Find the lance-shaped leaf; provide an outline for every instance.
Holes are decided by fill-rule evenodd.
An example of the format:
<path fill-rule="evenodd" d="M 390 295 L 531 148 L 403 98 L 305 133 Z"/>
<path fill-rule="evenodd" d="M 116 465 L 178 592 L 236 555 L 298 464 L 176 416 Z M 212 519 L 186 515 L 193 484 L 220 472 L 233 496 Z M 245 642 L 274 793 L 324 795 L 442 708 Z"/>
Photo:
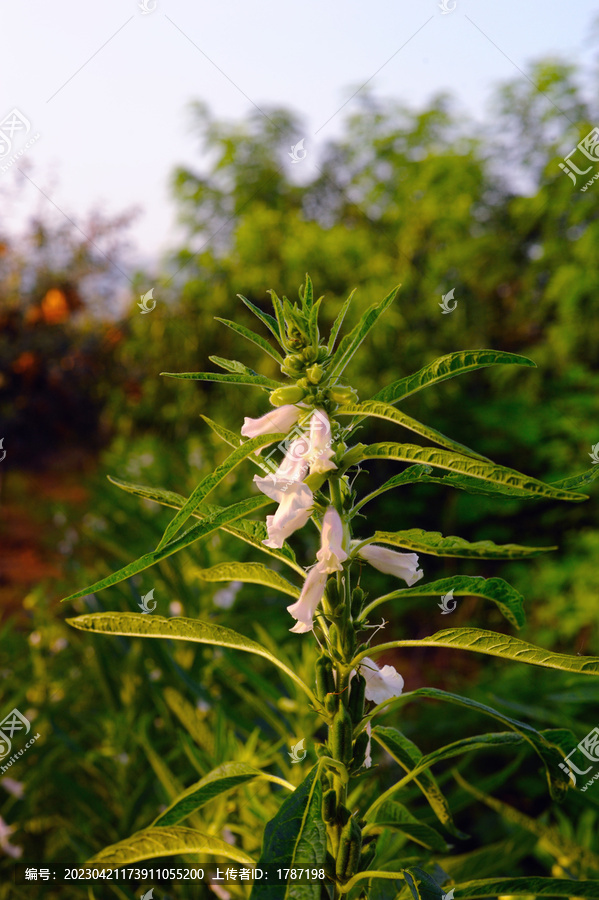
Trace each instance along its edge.
<path fill-rule="evenodd" d="M 267 328 L 270 331 L 281 346 L 279 327 L 276 319 L 261 310 L 245 297 L 240 294 L 236 294 L 242 301 Z"/>
<path fill-rule="evenodd" d="M 406 703 L 422 698 L 435 700 L 448 703 L 472 710 L 492 718 L 511 728 L 525 739 L 538 755 L 545 767 L 549 789 L 554 799 L 560 799 L 569 788 L 569 777 L 563 774 L 559 767 L 569 749 L 571 749 L 575 741 L 564 749 L 555 740 L 551 734 L 537 731 L 533 726 L 513 718 L 495 709 L 470 698 L 435 688 L 419 688 L 379 705 L 373 709 L 370 715 L 373 719 L 382 711 L 390 712 Z"/>
<path fill-rule="evenodd" d="M 233 321 L 217 317 L 214 318 L 248 340 L 256 345 L 272 358 L 280 365 L 283 363 L 283 358 L 280 353 L 276 350 L 263 338 L 244 326 Z"/>
<path fill-rule="evenodd" d="M 406 785 L 412 780 L 417 780 L 421 773 L 428 772 L 431 766 L 438 762 L 476 750 L 487 748 L 506 747 L 510 748 L 520 746 L 525 739 L 519 734 L 511 731 L 471 736 L 452 743 L 421 757 L 418 763 L 412 767 L 402 779 L 393 785 L 378 797 L 371 806 L 367 814 L 370 815 L 383 804 L 392 798 L 394 793 Z M 397 740 L 396 735 L 400 733 L 391 728 L 376 726 L 372 731 L 372 736 L 389 752 L 394 755 L 388 746 L 395 747 Z"/>
<path fill-rule="evenodd" d="M 553 486 L 568 490 L 580 490 L 591 484 L 599 478 L 599 465 L 595 465 L 590 469 L 588 469 L 579 475 L 567 477 L 556 482 L 553 482 Z"/>
<path fill-rule="evenodd" d="M 354 664 L 366 656 L 372 657 L 384 651 L 402 647 L 416 646 L 421 647 L 445 647 L 471 651 L 538 666 L 557 669 L 574 673 L 599 676 L 599 658 L 595 657 L 572 656 L 549 651 L 526 642 L 514 637 L 476 628 L 454 628 L 444 630 L 424 639 L 397 641 L 375 646 L 354 659 Z"/>
<path fill-rule="evenodd" d="M 304 311 L 308 313 L 312 310 L 313 304 L 313 285 L 308 273 L 306 273 L 305 280 L 305 285 L 300 288 L 300 297 Z"/>
<path fill-rule="evenodd" d="M 391 600 L 405 598 L 409 599 L 413 596 L 439 596 L 452 591 L 453 596 L 477 596 L 492 600 L 497 606 L 504 617 L 513 625 L 518 628 L 525 624 L 524 599 L 518 591 L 501 578 L 494 577 L 488 579 L 478 576 L 454 576 L 440 579 L 430 583 L 397 590 L 376 599 L 366 607 L 363 613 L 363 617 L 367 616 L 382 603 Z"/>
<path fill-rule="evenodd" d="M 488 462 L 492 462 L 487 458 L 464 445 L 449 438 L 432 427 L 423 424 L 397 409 L 390 404 L 379 401 L 367 401 L 367 402 L 345 405 L 336 412 L 335 416 L 346 415 L 365 417 L 370 416 L 392 422 L 434 442 L 447 449 Z"/>
<path fill-rule="evenodd" d="M 87 862 L 85 866 L 103 868 L 115 868 L 158 857 L 188 854 L 223 857 L 234 860 L 245 865 L 255 865 L 254 861 L 241 849 L 213 835 L 207 835 L 193 829 L 181 826 L 158 828 L 148 828 L 134 834 L 127 839 L 107 847 Z"/>
<path fill-rule="evenodd" d="M 328 375 L 333 381 L 340 376 L 368 334 L 379 318 L 393 302 L 401 285 L 397 285 L 379 304 L 373 305 L 366 311 L 352 331 L 342 339 L 333 357 L 328 370 Z"/>
<path fill-rule="evenodd" d="M 223 358 L 216 356 L 210 356 L 209 360 L 215 364 L 229 372 L 239 374 L 245 374 L 253 376 L 257 375 L 258 373 L 239 361 Z"/>
<path fill-rule="evenodd" d="M 226 562 L 204 569 L 192 569 L 189 574 L 209 582 L 225 582 L 238 581 L 246 583 L 260 584 L 285 593 L 295 598 L 299 597 L 300 589 L 294 585 L 277 572 L 261 563 L 248 563 Z"/>
<path fill-rule="evenodd" d="M 280 778 L 241 762 L 229 762 L 223 764 L 206 775 L 199 781 L 191 786 L 173 801 L 167 809 L 160 814 L 152 824 L 152 827 L 177 825 L 190 815 L 215 798 L 257 778 L 264 778 L 274 783 L 293 789 L 292 785 Z"/>
<path fill-rule="evenodd" d="M 224 508 L 217 508 L 218 512 L 208 515 L 177 538 L 160 549 L 156 549 L 146 554 L 117 571 L 89 586 L 74 593 L 66 598 L 61 602 L 66 602 L 104 589 L 119 583 L 177 552 L 187 547 L 194 542 L 210 534 L 224 525 L 253 512 L 272 502 L 267 498 L 253 497 Z"/>
<path fill-rule="evenodd" d="M 348 297 L 344 302 L 335 320 L 330 332 L 327 350 L 329 355 L 332 354 L 337 337 L 342 326 L 347 312 L 354 296 L 356 289 L 353 289 Z"/>
<path fill-rule="evenodd" d="M 190 641 L 190 642 L 230 648 L 262 656 L 275 665 L 297 684 L 315 702 L 315 697 L 299 676 L 266 648 L 257 642 L 228 628 L 212 623 L 184 617 L 165 618 L 160 616 L 126 613 L 105 612 L 85 615 L 68 619 L 69 624 L 83 631 L 132 637 L 143 637 Z"/>
<path fill-rule="evenodd" d="M 188 519 L 210 493 L 231 472 L 254 451 L 284 438 L 285 433 L 278 433 L 273 435 L 263 435 L 253 438 L 234 450 L 215 470 L 204 477 L 168 525 L 158 545 L 157 550 L 161 549 L 172 540 Z"/>
<path fill-rule="evenodd" d="M 419 748 L 402 733 L 392 728 L 377 727 L 372 730 L 372 736 L 392 757 L 406 772 L 410 772 L 421 764 L 423 755 Z M 415 782 L 427 800 L 438 819 L 453 836 L 464 839 L 469 837 L 455 827 L 449 805 L 432 773 L 425 769 L 415 778 Z M 366 815 L 367 819 L 380 804 L 380 797 L 371 806 Z"/>
<path fill-rule="evenodd" d="M 368 823 L 367 833 L 378 833 L 385 829 L 389 829 L 406 834 L 411 840 L 429 849 L 439 852 L 448 852 L 448 847 L 446 842 L 439 832 L 430 826 L 421 822 L 403 805 L 395 801 L 387 801 L 365 817 Z"/>
<path fill-rule="evenodd" d="M 528 877 L 478 879 L 456 885 L 455 889 L 454 900 L 475 900 L 475 898 L 516 896 L 553 897 L 580 897 L 586 900 L 597 900 L 599 896 L 599 880 L 576 881 L 568 879 L 527 876 Z"/>
<path fill-rule="evenodd" d="M 488 540 L 470 542 L 458 536 L 449 536 L 445 537 L 438 532 L 427 532 L 421 529 L 411 529 L 406 531 L 394 532 L 387 532 L 377 531 L 369 538 L 359 543 L 385 543 L 422 553 L 443 557 L 470 558 L 526 558 L 557 549 L 556 547 L 530 547 L 513 544 L 498 545 Z"/>
<path fill-rule="evenodd" d="M 286 542 L 282 548 L 269 548 L 262 543 L 268 536 L 266 527 L 263 522 L 235 518 L 221 522 L 217 527 L 231 534 L 263 552 L 280 560 L 305 577 L 304 569 L 296 563 L 294 551 Z M 185 504 L 186 498 L 174 492 L 154 487 L 135 484 L 108 476 L 109 481 L 125 491 L 167 506 L 179 509 Z M 202 520 L 219 516 L 228 508 L 203 503 L 192 515 Z M 272 501 L 262 498 L 262 506 Z M 261 507 L 255 505 L 246 514 Z M 250 498 L 253 505 L 260 498 Z"/>
<path fill-rule="evenodd" d="M 326 827 L 321 816 L 322 787 L 319 775 L 319 766 L 315 766 L 297 789 L 285 800 L 274 818 L 266 825 L 261 855 L 257 865 L 258 869 L 268 867 L 272 872 L 276 868 L 321 868 L 325 864 L 327 845 Z M 250 900 L 321 900 L 321 884 L 298 884 L 291 881 L 285 886 L 269 884 L 265 881 L 255 881 Z"/>
<path fill-rule="evenodd" d="M 203 373 L 183 373 L 161 372 L 162 376 L 188 380 L 192 380 L 248 385 L 271 389 L 275 389 L 281 387 L 281 383 L 273 380 L 261 375 L 239 374 Z"/>
<path fill-rule="evenodd" d="M 371 399 L 376 400 L 381 400 L 388 403 L 396 403 L 426 386 L 433 385 L 462 374 L 497 364 L 536 367 L 535 363 L 527 357 L 507 352 L 485 349 L 479 350 L 458 351 L 439 358 L 412 375 L 400 379 L 377 392 Z"/>
<path fill-rule="evenodd" d="M 241 446 L 243 442 L 238 433 L 236 433 L 216 422 L 205 415 L 201 415 L 201 417 L 216 435 L 231 446 L 235 448 Z"/>
<path fill-rule="evenodd" d="M 504 493 L 516 496 L 527 496 L 541 498 L 565 500 L 579 502 L 588 498 L 584 495 L 552 486 L 512 469 L 443 450 L 407 444 L 387 443 L 380 443 L 365 446 L 360 459 L 395 459 L 401 461 L 422 463 L 434 466 L 478 479 L 486 483 L 503 485 L 505 489 Z M 516 492 L 512 492 L 509 488 L 517 488 Z"/>

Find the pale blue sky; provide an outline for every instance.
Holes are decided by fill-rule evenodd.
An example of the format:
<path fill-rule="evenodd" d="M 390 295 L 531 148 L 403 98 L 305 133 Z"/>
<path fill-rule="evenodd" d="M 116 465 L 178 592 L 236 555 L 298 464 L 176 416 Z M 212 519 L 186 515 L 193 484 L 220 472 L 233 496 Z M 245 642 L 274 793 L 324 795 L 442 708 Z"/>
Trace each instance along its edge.
<path fill-rule="evenodd" d="M 563 55 L 566 59 L 590 62 L 589 32 L 598 7 L 590 0 L 567 4 L 553 0 L 446 0 L 455 10 L 443 15 L 436 0 L 248 0 L 224 0 L 203 4 L 172 0 L 157 0 L 156 10 L 144 16 L 135 0 L 105 0 L 95 4 L 71 0 L 0 0 L 3 42 L 0 58 L 0 120 L 16 106 L 31 122 L 31 133 L 40 132 L 40 138 L 27 152 L 31 177 L 52 202 L 27 183 L 17 206 L 6 204 L 1 217 L 16 229 L 24 213 L 39 206 L 60 215 L 55 206 L 79 222 L 94 205 L 115 214 L 135 205 L 143 209 L 131 232 L 138 255 L 152 265 L 162 249 L 175 242 L 174 211 L 166 183 L 175 164 L 199 164 L 199 142 L 191 127 L 189 101 L 203 99 L 218 117 L 240 119 L 255 105 L 285 105 L 304 117 L 306 143 L 317 160 L 319 144 L 337 133 L 353 102 L 334 115 L 356 88 L 368 80 L 375 93 L 419 105 L 441 89 L 453 93 L 465 111 L 481 116 L 493 85 L 517 75 L 529 62 L 547 54 Z M 14 192 L 19 174 L 14 167 L 0 176 L 0 192 Z"/>

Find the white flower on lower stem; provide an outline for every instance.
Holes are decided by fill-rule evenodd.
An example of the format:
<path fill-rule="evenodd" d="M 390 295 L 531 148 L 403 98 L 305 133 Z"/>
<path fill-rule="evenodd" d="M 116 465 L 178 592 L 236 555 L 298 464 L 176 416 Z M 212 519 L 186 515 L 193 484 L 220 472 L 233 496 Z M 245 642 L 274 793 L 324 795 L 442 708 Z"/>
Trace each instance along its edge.
<path fill-rule="evenodd" d="M 287 607 L 288 612 L 298 621 L 290 630 L 295 633 L 307 633 L 313 629 L 313 617 L 323 597 L 328 575 L 318 563 L 308 573 L 298 600 L 293 604 Z"/>
<path fill-rule="evenodd" d="M 403 579 L 410 586 L 423 577 L 423 570 L 418 568 L 418 555 L 414 553 L 395 551 L 373 544 L 363 546 L 358 552 L 362 558 L 375 568 L 384 573 L 393 575 Z"/>
<path fill-rule="evenodd" d="M 404 680 L 393 666 L 386 665 L 380 670 L 374 661 L 367 657 L 362 660 L 360 670 L 366 681 L 365 693 L 366 699 L 378 704 L 385 702 L 401 695 L 404 687 Z"/>
<path fill-rule="evenodd" d="M 254 480 L 261 491 L 271 498 L 279 502 L 278 510 L 272 515 L 267 515 L 266 524 L 268 532 L 268 539 L 263 541 L 264 545 L 273 548 L 281 548 L 285 540 L 294 532 L 305 525 L 311 516 L 313 501 L 313 494 L 309 487 L 303 483 L 285 484 L 285 491 L 280 484 L 274 483 L 269 477 L 261 478 L 255 475 Z"/>
<path fill-rule="evenodd" d="M 310 474 L 323 474 L 338 467 L 330 459 L 335 455 L 331 447 L 332 441 L 331 427 L 329 419 L 324 410 L 317 409 L 310 418 L 310 449 L 309 453 L 310 469 Z"/>
<path fill-rule="evenodd" d="M 363 765 L 366 768 L 370 768 L 372 765 L 371 746 L 371 742 L 372 726 L 370 720 L 366 726 L 366 731 L 368 735 L 368 742 L 366 750 L 365 757 Z"/>
<path fill-rule="evenodd" d="M 328 506 L 323 519 L 321 535 L 321 547 L 317 554 L 318 563 L 322 570 L 328 573 L 342 570 L 342 563 L 347 560 L 348 555 L 342 547 L 344 537 L 343 524 L 338 512 L 333 506 Z"/>
<path fill-rule="evenodd" d="M 244 423 L 241 429 L 241 435 L 248 438 L 252 438 L 262 435 L 283 432 L 287 433 L 298 420 L 301 410 L 298 406 L 287 404 L 270 411 L 261 417 L 256 419 L 248 417 L 244 417 Z"/>
<path fill-rule="evenodd" d="M 9 825 L 0 817 L 0 849 L 4 851 L 9 856 L 16 859 L 20 857 L 23 851 L 22 847 L 12 845 L 9 841 L 10 836 L 15 830 L 15 826 Z"/>

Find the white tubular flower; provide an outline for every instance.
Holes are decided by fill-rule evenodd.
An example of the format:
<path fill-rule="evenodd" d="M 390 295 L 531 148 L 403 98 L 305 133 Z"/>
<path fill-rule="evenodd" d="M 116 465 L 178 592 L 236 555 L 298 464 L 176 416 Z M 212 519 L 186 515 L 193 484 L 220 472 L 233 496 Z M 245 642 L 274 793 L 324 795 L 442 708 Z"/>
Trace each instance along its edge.
<path fill-rule="evenodd" d="M 310 448 L 309 452 L 310 474 L 323 474 L 338 467 L 331 460 L 335 453 L 331 448 L 332 438 L 330 421 L 324 410 L 316 409 L 310 420 Z"/>
<path fill-rule="evenodd" d="M 359 550 L 359 556 L 381 572 L 401 578 L 410 586 L 423 577 L 423 570 L 418 568 L 418 557 L 417 553 L 398 552 L 376 545 L 366 545 Z"/>
<path fill-rule="evenodd" d="M 298 406 L 287 404 L 270 411 L 258 419 L 247 417 L 244 418 L 244 424 L 241 430 L 241 435 L 248 438 L 253 438 L 262 435 L 281 432 L 287 433 L 298 420 L 301 410 Z"/>
<path fill-rule="evenodd" d="M 366 680 L 365 695 L 367 699 L 377 704 L 390 700 L 401 695 L 404 685 L 404 680 L 393 666 L 387 665 L 380 670 L 375 662 L 369 658 L 364 658 L 361 663 L 361 673 Z"/>
<path fill-rule="evenodd" d="M 321 547 L 317 554 L 318 566 L 323 572 L 330 573 L 342 570 L 342 564 L 348 557 L 342 546 L 344 534 L 342 521 L 339 514 L 333 506 L 329 506 L 326 511 L 323 520 L 321 536 Z"/>
<path fill-rule="evenodd" d="M 281 548 L 285 540 L 294 532 L 305 525 L 310 518 L 313 502 L 313 494 L 309 487 L 303 483 L 288 484 L 285 492 L 268 478 L 260 479 L 256 475 L 255 480 L 259 487 L 266 495 L 279 502 L 279 506 L 274 515 L 267 515 L 266 520 L 268 539 L 263 541 L 264 545 L 273 548 Z"/>
<path fill-rule="evenodd" d="M 296 625 L 290 630 L 295 633 L 305 633 L 311 631 L 313 627 L 313 616 L 323 597 L 328 575 L 320 566 L 316 565 L 307 574 L 299 599 L 293 604 L 287 607 L 288 612 L 297 620 Z"/>

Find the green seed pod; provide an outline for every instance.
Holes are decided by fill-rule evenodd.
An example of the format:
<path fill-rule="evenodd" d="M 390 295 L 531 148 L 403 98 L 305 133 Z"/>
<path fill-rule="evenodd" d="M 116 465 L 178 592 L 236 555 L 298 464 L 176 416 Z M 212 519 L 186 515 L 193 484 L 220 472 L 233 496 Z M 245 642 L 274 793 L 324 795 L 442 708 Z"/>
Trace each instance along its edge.
<path fill-rule="evenodd" d="M 294 386 L 286 386 L 278 388 L 271 392 L 270 397 L 270 404 L 277 407 L 289 404 L 294 404 L 299 402 L 305 397 L 305 390 L 295 384 Z"/>
<path fill-rule="evenodd" d="M 325 709 L 330 715 L 334 716 L 337 711 L 339 707 L 340 702 L 340 698 L 338 694 L 330 692 L 326 694 L 324 700 Z"/>
<path fill-rule="evenodd" d="M 323 654 L 318 659 L 316 663 L 316 675 L 317 697 L 323 703 L 327 694 L 335 691 L 335 682 L 333 674 L 333 669 L 332 662 L 329 657 Z"/>
<path fill-rule="evenodd" d="M 352 746 L 353 728 L 351 718 L 346 708 L 341 704 L 337 712 L 335 713 L 331 727 L 331 735 L 333 755 L 335 759 L 339 760 L 345 764 L 349 763 L 352 757 Z"/>
<path fill-rule="evenodd" d="M 338 853 L 336 863 L 336 874 L 339 879 L 343 881 L 347 881 L 357 872 L 359 863 L 362 843 L 361 831 L 354 817 L 352 817 L 342 829 Z"/>
<path fill-rule="evenodd" d="M 313 384 L 317 384 L 321 381 L 324 374 L 323 368 L 320 365 L 316 364 L 311 366 L 306 370 L 306 374 L 309 381 Z"/>
<path fill-rule="evenodd" d="M 358 395 L 356 390 L 348 386 L 335 386 L 330 388 L 328 392 L 330 399 L 339 404 L 344 405 L 358 400 Z"/>
<path fill-rule="evenodd" d="M 352 677 L 348 707 L 352 721 L 354 725 L 359 724 L 363 717 L 364 711 L 366 680 L 361 674 L 356 674 Z"/>
<path fill-rule="evenodd" d="M 353 750 L 352 770 L 357 771 L 363 766 L 369 741 L 369 737 L 366 731 L 362 731 L 354 743 Z"/>
<path fill-rule="evenodd" d="M 364 591 L 360 587 L 356 587 L 352 592 L 351 603 L 351 609 L 352 619 L 357 620 L 360 615 L 366 595 Z"/>
<path fill-rule="evenodd" d="M 332 824 L 336 819 L 337 806 L 336 799 L 336 793 L 335 789 L 330 789 L 323 794 L 322 807 L 322 816 L 325 822 Z"/>

